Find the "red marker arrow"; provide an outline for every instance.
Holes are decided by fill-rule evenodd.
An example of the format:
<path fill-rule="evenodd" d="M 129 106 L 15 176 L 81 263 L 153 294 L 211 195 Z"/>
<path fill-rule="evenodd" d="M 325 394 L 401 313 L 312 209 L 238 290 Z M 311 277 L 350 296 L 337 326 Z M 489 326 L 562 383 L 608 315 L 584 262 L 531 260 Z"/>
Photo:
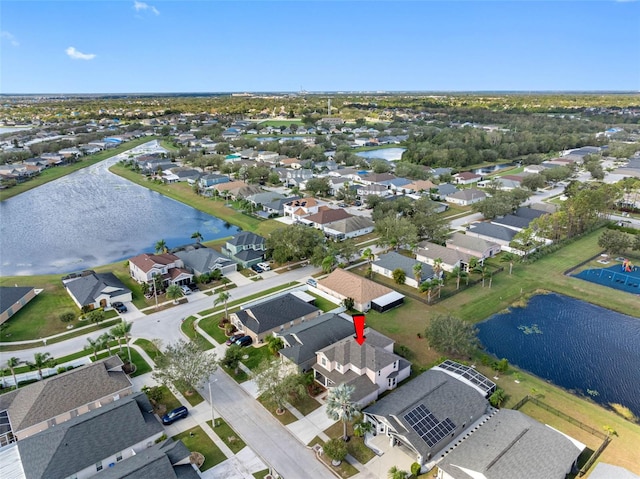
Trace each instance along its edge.
<path fill-rule="evenodd" d="M 365 314 L 353 314 L 352 317 L 354 325 L 355 333 L 356 334 L 355 339 L 360 346 L 366 341 L 366 336 L 364 336 L 365 320 Z"/>

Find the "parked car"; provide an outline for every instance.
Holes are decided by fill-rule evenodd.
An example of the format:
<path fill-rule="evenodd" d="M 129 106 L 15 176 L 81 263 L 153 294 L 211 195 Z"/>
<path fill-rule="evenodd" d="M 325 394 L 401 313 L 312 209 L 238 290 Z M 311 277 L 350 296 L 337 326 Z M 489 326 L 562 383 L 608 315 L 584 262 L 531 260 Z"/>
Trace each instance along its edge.
<path fill-rule="evenodd" d="M 307 284 L 309 284 L 311 286 L 316 287 L 317 285 L 317 281 L 315 279 L 311 278 L 307 280 Z"/>
<path fill-rule="evenodd" d="M 181 406 L 175 409 L 174 409 L 166 414 L 162 417 L 162 423 L 166 425 L 171 424 L 177 420 L 184 418 L 188 416 L 188 410 L 185 406 Z"/>
<path fill-rule="evenodd" d="M 126 306 L 121 302 L 115 302 L 110 305 L 118 312 L 121 313 L 127 312 L 128 310 Z"/>
<path fill-rule="evenodd" d="M 252 338 L 249 336 L 242 336 L 242 337 L 236 340 L 235 343 L 236 344 L 242 347 L 244 347 L 248 346 L 252 344 Z"/>
<path fill-rule="evenodd" d="M 192 291 L 191 290 L 188 286 L 182 284 L 181 289 L 184 295 L 190 295 Z"/>
<path fill-rule="evenodd" d="M 228 345 L 230 345 L 237 341 L 239 339 L 245 336 L 244 333 L 236 333 L 229 337 L 225 344 Z"/>
<path fill-rule="evenodd" d="M 264 271 L 270 271 L 271 268 L 269 263 L 265 262 L 261 262 L 263 263 L 258 263 L 258 266 Z"/>
<path fill-rule="evenodd" d="M 264 270 L 257 264 L 255 265 L 254 265 L 250 268 L 253 270 L 257 273 L 262 273 Z"/>

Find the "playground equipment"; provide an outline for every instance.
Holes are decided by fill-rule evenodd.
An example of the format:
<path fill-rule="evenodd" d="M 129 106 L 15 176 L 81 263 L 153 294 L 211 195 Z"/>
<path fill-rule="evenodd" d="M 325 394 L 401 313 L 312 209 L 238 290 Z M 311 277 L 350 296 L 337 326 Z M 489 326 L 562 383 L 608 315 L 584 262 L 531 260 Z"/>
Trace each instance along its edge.
<path fill-rule="evenodd" d="M 623 263 L 622 264 L 622 270 L 625 272 L 631 272 L 635 270 L 635 268 L 634 266 L 629 259 L 624 259 Z"/>

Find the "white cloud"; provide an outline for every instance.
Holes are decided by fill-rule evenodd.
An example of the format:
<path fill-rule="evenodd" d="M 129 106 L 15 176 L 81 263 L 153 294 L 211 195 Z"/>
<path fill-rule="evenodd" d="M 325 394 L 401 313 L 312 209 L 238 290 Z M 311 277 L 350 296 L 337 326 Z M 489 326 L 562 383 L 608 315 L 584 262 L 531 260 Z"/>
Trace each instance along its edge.
<path fill-rule="evenodd" d="M 76 49 L 76 48 L 71 46 L 66 49 L 66 53 L 70 58 L 78 60 L 91 60 L 95 58 L 97 54 L 89 54 L 83 53 L 77 50 Z"/>
<path fill-rule="evenodd" d="M 134 9 L 139 12 L 139 11 L 143 11 L 148 10 L 152 12 L 156 15 L 160 14 L 156 7 L 150 5 L 144 2 L 134 0 Z"/>
<path fill-rule="evenodd" d="M 0 37 L 8 40 L 12 46 L 16 47 L 19 46 L 19 42 L 17 40 L 14 35 L 7 31 L 3 31 L 1 32 L 0 33 Z"/>

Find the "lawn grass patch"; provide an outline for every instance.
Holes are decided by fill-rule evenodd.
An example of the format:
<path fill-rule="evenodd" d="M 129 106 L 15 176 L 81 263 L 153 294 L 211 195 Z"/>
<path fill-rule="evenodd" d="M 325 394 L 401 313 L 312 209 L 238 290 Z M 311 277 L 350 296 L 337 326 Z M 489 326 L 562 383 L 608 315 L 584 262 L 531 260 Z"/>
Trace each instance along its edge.
<path fill-rule="evenodd" d="M 135 372 L 131 374 L 131 377 L 136 377 L 148 373 L 152 371 L 152 367 L 148 364 L 140 354 L 140 353 L 133 348 L 131 348 L 130 351 L 131 357 L 131 361 L 135 364 L 136 368 Z M 127 354 L 125 350 L 123 350 Z"/>
<path fill-rule="evenodd" d="M 221 366 L 224 371 L 234 380 L 238 383 L 242 383 L 250 379 L 249 375 L 243 370 L 240 368 L 238 368 L 238 372 L 236 375 L 234 370 L 225 366 Z"/>
<path fill-rule="evenodd" d="M 204 400 L 200 393 L 194 388 L 190 389 L 191 394 L 187 396 L 187 388 L 178 388 L 176 385 L 176 388 L 183 396 L 189 403 L 193 408 L 204 401 Z"/>
<path fill-rule="evenodd" d="M 345 460 L 338 466 L 333 466 L 330 459 L 324 454 L 317 457 L 328 468 L 334 472 L 338 476 L 343 478 L 347 478 L 357 474 L 359 472 L 354 466 L 350 464 Z M 316 445 L 324 446 L 324 442 L 317 435 L 309 442 L 308 446 L 312 447 Z"/>
<path fill-rule="evenodd" d="M 159 390 L 162 394 L 160 399 L 158 400 L 156 404 L 165 406 L 165 413 L 179 407 L 183 405 L 180 402 L 170 390 L 168 387 L 161 385 L 157 386 Z"/>
<path fill-rule="evenodd" d="M 262 396 L 260 396 L 256 399 L 265 407 L 265 409 L 269 412 L 279 421 L 284 425 L 288 425 L 298 420 L 289 410 L 285 409 L 283 414 L 276 414 L 276 409 L 270 404 L 264 400 Z"/>
<path fill-rule="evenodd" d="M 336 309 L 339 305 L 321 296 L 309 291 L 305 292 L 316 298 L 314 302 L 315 306 L 320 309 L 324 312 L 327 312 L 331 310 Z"/>
<path fill-rule="evenodd" d="M 254 371 L 258 367 L 263 360 L 268 359 L 272 359 L 276 357 L 269 350 L 266 345 L 260 347 L 256 347 L 252 346 L 244 349 L 249 358 L 241 360 L 242 362 L 249 370 Z"/>
<path fill-rule="evenodd" d="M 306 416 L 321 406 L 321 403 L 315 399 L 307 395 L 304 395 L 294 401 L 291 401 L 291 405 L 297 409 L 301 413 Z"/>
<path fill-rule="evenodd" d="M 215 427 L 212 426 L 212 422 L 210 419 L 207 423 L 234 454 L 235 455 L 247 445 L 244 442 L 230 426 L 221 418 L 216 418 L 215 423 Z"/>
<path fill-rule="evenodd" d="M 182 332 L 192 341 L 194 342 L 204 350 L 213 349 L 214 345 L 212 344 L 205 338 L 198 333 L 195 328 L 195 322 L 196 318 L 193 316 L 189 316 L 182 322 L 181 327 Z"/>
<path fill-rule="evenodd" d="M 197 426 L 172 437 L 175 440 L 181 440 L 191 452 L 198 452 L 204 455 L 205 459 L 204 463 L 200 469 L 200 471 L 205 471 L 227 459 L 225 455 L 220 450 L 200 426 Z"/>
<path fill-rule="evenodd" d="M 360 437 L 355 436 L 353 430 L 353 426 L 351 423 L 347 423 L 347 434 L 350 438 L 347 444 L 348 453 L 361 463 L 364 464 L 375 457 L 375 453 L 364 444 L 364 439 Z M 331 438 L 340 438 L 343 434 L 343 422 L 338 421 L 323 432 Z"/>
<path fill-rule="evenodd" d="M 141 347 L 145 352 L 151 359 L 155 361 L 156 357 L 163 354 L 160 351 L 152 341 L 143 338 L 139 338 L 134 341 L 134 345 Z"/>
<path fill-rule="evenodd" d="M 201 319 L 198 324 L 201 328 L 215 340 L 220 344 L 224 344 L 228 338 L 225 333 L 224 330 L 219 327 L 218 324 L 225 314 L 223 313 L 214 315 Z M 238 310 L 238 308 L 234 308 L 234 311 Z"/>
<path fill-rule="evenodd" d="M 253 473 L 253 477 L 256 479 L 264 479 L 270 472 L 269 468 Z"/>

